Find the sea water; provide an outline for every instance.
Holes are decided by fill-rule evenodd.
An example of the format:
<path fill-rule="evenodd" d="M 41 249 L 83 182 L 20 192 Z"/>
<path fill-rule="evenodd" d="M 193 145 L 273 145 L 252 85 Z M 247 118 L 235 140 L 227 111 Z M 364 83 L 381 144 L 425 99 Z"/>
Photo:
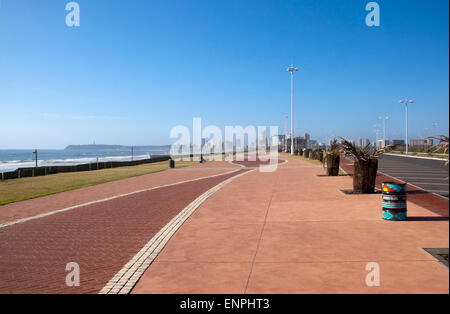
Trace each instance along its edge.
<path fill-rule="evenodd" d="M 38 151 L 38 166 L 76 165 L 100 161 L 98 162 L 111 161 L 125 161 L 146 159 L 156 155 L 165 155 L 169 154 L 169 151 L 161 150 L 144 150 L 134 149 L 132 158 L 131 150 L 127 149 L 101 150 L 90 149 L 86 150 L 55 150 L 43 149 Z M 17 170 L 18 168 L 33 167 L 35 166 L 35 156 L 33 153 L 34 149 L 22 149 L 20 150 L 0 150 L 0 172 L 5 172 Z"/>

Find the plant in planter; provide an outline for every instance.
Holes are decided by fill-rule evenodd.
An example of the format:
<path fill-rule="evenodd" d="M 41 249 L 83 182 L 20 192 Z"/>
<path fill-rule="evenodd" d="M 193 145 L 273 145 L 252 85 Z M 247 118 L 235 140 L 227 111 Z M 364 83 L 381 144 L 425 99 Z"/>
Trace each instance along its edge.
<path fill-rule="evenodd" d="M 322 163 L 324 163 L 324 151 L 321 149 L 319 149 L 318 152 L 318 160 Z"/>
<path fill-rule="evenodd" d="M 316 150 L 314 150 L 312 155 L 312 159 L 314 160 L 318 160 L 319 159 L 318 155 L 318 151 Z"/>
<path fill-rule="evenodd" d="M 342 149 L 337 139 L 332 139 L 334 140 L 330 140 L 330 145 L 327 151 L 324 152 L 324 157 L 322 162 L 324 166 L 327 165 L 327 167 L 326 171 L 328 176 L 338 176 L 339 174 L 340 155 L 342 151 Z"/>
<path fill-rule="evenodd" d="M 449 137 L 447 136 L 442 135 L 438 135 L 436 136 L 428 137 L 428 139 L 435 139 L 439 141 L 438 144 L 434 145 L 431 149 L 432 152 L 441 152 L 444 154 L 448 154 L 449 152 Z M 449 157 L 447 157 L 446 164 L 444 165 L 448 165 L 449 163 Z"/>
<path fill-rule="evenodd" d="M 397 144 L 392 144 L 378 150 L 369 143 L 364 147 L 359 147 L 340 136 L 342 148 L 346 155 L 352 156 L 354 160 L 353 187 L 353 193 L 358 194 L 375 193 L 375 184 L 378 167 L 378 157 L 383 153 L 394 148 Z"/>

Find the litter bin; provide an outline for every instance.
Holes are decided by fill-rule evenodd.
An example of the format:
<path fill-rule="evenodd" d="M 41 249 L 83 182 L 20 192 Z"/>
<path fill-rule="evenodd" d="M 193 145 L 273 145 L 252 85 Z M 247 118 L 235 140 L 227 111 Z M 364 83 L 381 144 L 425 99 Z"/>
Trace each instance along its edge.
<path fill-rule="evenodd" d="M 406 196 L 407 189 L 407 185 L 404 183 L 383 182 L 381 187 L 382 189 L 382 194 L 383 202 L 382 200 L 383 212 L 383 219 L 387 220 L 398 221 L 403 221 L 407 220 L 407 194 Z"/>
<path fill-rule="evenodd" d="M 171 168 L 175 168 L 175 161 L 173 159 L 169 159 L 169 167 Z"/>

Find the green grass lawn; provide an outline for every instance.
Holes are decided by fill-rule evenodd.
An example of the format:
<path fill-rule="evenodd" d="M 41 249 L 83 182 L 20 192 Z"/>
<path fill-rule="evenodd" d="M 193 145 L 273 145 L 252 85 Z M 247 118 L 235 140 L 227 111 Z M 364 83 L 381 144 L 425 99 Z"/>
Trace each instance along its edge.
<path fill-rule="evenodd" d="M 22 178 L 7 180 L 0 182 L 0 205 L 4 205 L 10 203 L 39 197 L 89 186 L 152 173 L 163 171 L 169 169 L 168 165 L 168 161 L 126 167 L 111 168 L 93 171 L 79 172 L 61 173 L 44 176 Z M 187 167 L 195 162 L 184 161 L 176 162 L 176 168 Z"/>
<path fill-rule="evenodd" d="M 320 166 L 322 166 L 322 164 L 319 160 L 315 160 L 307 158 L 306 158 L 302 156 L 297 155 L 291 156 L 290 153 L 280 153 L 281 156 L 286 156 L 302 160 L 309 162 L 312 164 Z"/>

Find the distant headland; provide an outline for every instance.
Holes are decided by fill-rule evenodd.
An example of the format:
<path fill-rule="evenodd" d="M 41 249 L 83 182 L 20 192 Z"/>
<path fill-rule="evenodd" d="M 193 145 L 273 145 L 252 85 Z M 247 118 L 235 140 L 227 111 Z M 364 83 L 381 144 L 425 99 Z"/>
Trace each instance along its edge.
<path fill-rule="evenodd" d="M 129 146 L 117 145 L 95 144 L 88 144 L 86 145 L 70 145 L 66 147 L 65 146 L 65 150 L 129 150 L 132 148 L 135 150 L 150 150 L 155 151 L 159 150 L 166 151 L 170 149 L 170 145 L 161 145 L 157 146 L 153 145 L 147 146 Z"/>

